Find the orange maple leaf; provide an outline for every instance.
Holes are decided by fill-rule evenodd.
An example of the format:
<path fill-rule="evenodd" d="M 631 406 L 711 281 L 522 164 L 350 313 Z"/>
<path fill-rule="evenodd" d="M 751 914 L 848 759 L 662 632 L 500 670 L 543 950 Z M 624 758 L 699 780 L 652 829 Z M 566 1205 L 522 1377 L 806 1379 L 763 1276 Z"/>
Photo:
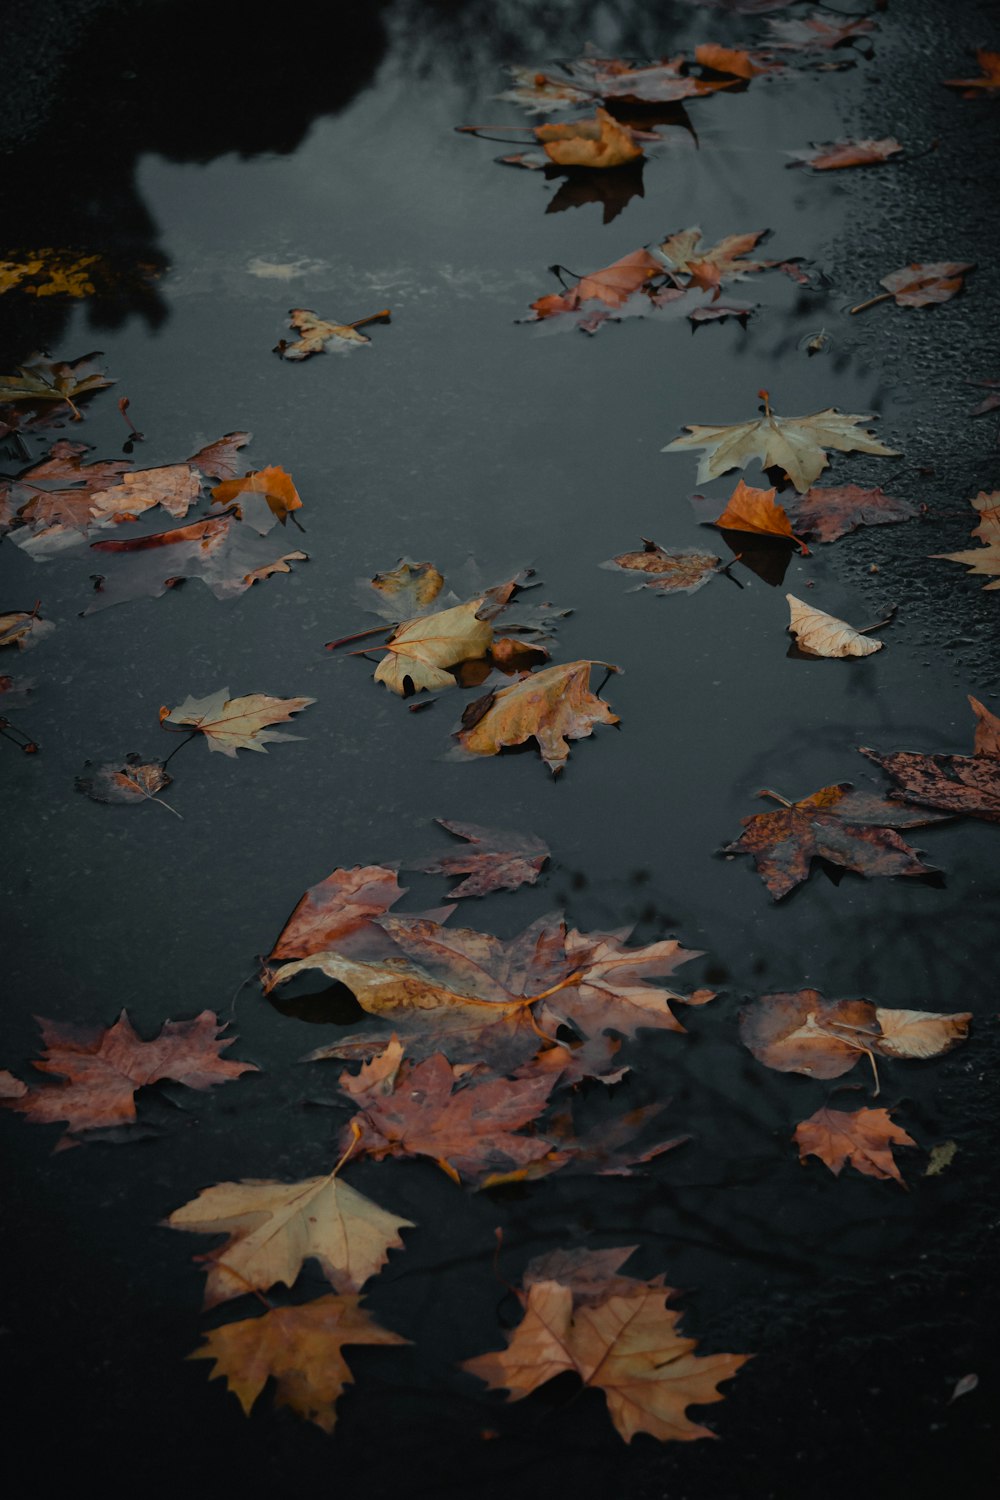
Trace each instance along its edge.
<path fill-rule="evenodd" d="M 862 1173 L 881 1179 L 893 1178 L 906 1187 L 891 1150 L 894 1145 L 917 1146 L 916 1142 L 900 1127 L 893 1122 L 887 1110 L 863 1108 L 851 1113 L 824 1107 L 796 1127 L 793 1138 L 799 1149 L 801 1162 L 808 1155 L 817 1155 L 835 1175 L 839 1175 L 845 1163 L 849 1163 Z"/>
<path fill-rule="evenodd" d="M 462 747 L 474 755 L 495 755 L 505 746 L 516 746 L 535 738 L 543 761 L 555 775 L 564 768 L 569 756 L 569 740 L 590 736 L 596 723 L 616 724 L 619 720 L 605 701 L 588 691 L 591 666 L 608 664 L 582 660 L 538 671 L 471 704 L 463 715 L 463 728 L 455 735 Z"/>
<path fill-rule="evenodd" d="M 809 554 L 809 548 L 793 532 L 787 511 L 775 501 L 776 489 L 760 490 L 740 480 L 722 512 L 711 524 L 721 529 L 731 529 L 786 539 L 797 545 L 803 555 Z"/>

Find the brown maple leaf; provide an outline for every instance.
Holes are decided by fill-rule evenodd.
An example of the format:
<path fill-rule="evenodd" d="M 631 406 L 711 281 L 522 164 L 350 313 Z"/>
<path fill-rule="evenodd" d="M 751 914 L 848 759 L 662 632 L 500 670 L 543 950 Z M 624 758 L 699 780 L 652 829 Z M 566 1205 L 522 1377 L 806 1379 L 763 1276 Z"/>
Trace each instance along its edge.
<path fill-rule="evenodd" d="M 24 402 L 36 406 L 47 407 L 51 404 L 68 406 L 74 420 L 82 420 L 82 415 L 76 404 L 81 399 L 115 383 L 93 367 L 92 362 L 100 351 L 96 351 L 71 362 L 49 362 L 34 354 L 24 365 L 17 367 L 18 375 L 0 376 L 0 403 Z"/>
<path fill-rule="evenodd" d="M 830 543 L 862 526 L 894 524 L 913 518 L 920 510 L 915 502 L 890 497 L 881 488 L 865 489 L 855 485 L 837 486 L 813 486 L 804 495 L 795 495 L 782 502 L 794 529 L 821 543 Z"/>
<path fill-rule="evenodd" d="M 665 1305 L 674 1293 L 659 1280 L 645 1283 L 611 1273 L 603 1293 L 597 1270 L 570 1265 L 568 1285 L 556 1280 L 532 1280 L 519 1295 L 524 1317 L 508 1337 L 508 1348 L 463 1361 L 462 1367 L 496 1389 L 507 1389 L 509 1401 L 520 1400 L 557 1375 L 572 1370 L 585 1385 L 602 1390 L 615 1428 L 627 1443 L 638 1432 L 647 1432 L 661 1440 L 691 1440 L 715 1434 L 686 1417 L 687 1406 L 709 1404 L 723 1399 L 717 1384 L 733 1376 L 750 1356 L 721 1354 L 704 1357 L 693 1354 L 698 1342 L 677 1332 L 681 1315 Z"/>
<path fill-rule="evenodd" d="M 350 869 L 338 868 L 322 881 L 308 889 L 300 899 L 278 937 L 270 956 L 271 960 L 299 959 L 343 944 L 346 939 L 371 929 L 373 918 L 382 915 L 406 893 L 399 885 L 395 869 L 379 866 L 357 866 Z"/>
<path fill-rule="evenodd" d="M 816 171 L 824 171 L 881 164 L 902 152 L 904 148 L 894 137 L 881 139 L 843 140 L 813 146 L 813 150 L 789 152 L 785 153 L 794 159 L 786 165 L 792 167 L 805 165 Z"/>
<path fill-rule="evenodd" d="M 880 279 L 880 283 L 887 291 L 851 308 L 850 312 L 854 314 L 887 300 L 894 300 L 897 306 L 920 307 L 935 305 L 948 301 L 964 288 L 964 274 L 975 268 L 974 263 L 941 262 L 924 264 L 914 263 Z"/>
<path fill-rule="evenodd" d="M 817 1155 L 836 1176 L 847 1162 L 862 1174 L 881 1179 L 893 1179 L 906 1186 L 892 1154 L 892 1146 L 917 1146 L 916 1142 L 900 1127 L 893 1122 L 888 1110 L 863 1108 L 852 1113 L 824 1107 L 796 1127 L 793 1138 L 798 1147 L 801 1162 L 809 1155 Z"/>
<path fill-rule="evenodd" d="M 633 1177 L 641 1174 L 643 1168 L 666 1152 L 686 1143 L 691 1137 L 683 1135 L 641 1146 L 636 1144 L 635 1137 L 644 1131 L 644 1127 L 660 1114 L 670 1101 L 661 1101 L 638 1107 L 581 1133 L 576 1126 L 571 1109 L 552 1116 L 546 1127 L 546 1135 L 556 1144 L 544 1157 L 509 1171 L 490 1174 L 481 1185 L 484 1189 L 539 1179 L 557 1172 L 569 1175 Z"/>
<path fill-rule="evenodd" d="M 329 1174 L 292 1183 L 264 1180 L 221 1183 L 202 1190 L 197 1197 L 170 1214 L 165 1222 L 169 1227 L 205 1235 L 228 1234 L 227 1243 L 196 1258 L 206 1266 L 205 1308 L 211 1308 L 249 1291 L 266 1291 L 277 1283 L 293 1286 L 306 1259 L 315 1259 L 332 1285 L 340 1292 L 356 1291 L 386 1263 L 389 1249 L 402 1247 L 399 1230 L 415 1227 L 412 1222 L 390 1213 L 336 1177 L 336 1169 Z"/>
<path fill-rule="evenodd" d="M 819 857 L 866 876 L 924 875 L 934 871 L 922 863 L 917 853 L 893 830 L 939 821 L 941 814 L 909 812 L 870 793 L 853 790 L 850 782 L 830 785 L 795 803 L 785 802 L 781 810 L 743 819 L 744 832 L 737 841 L 723 847 L 723 853 L 752 855 L 757 870 L 774 900 L 780 900 L 808 877 L 812 860 Z M 776 793 L 765 791 L 758 795 L 777 797 Z"/>
<path fill-rule="evenodd" d="M 187 462 L 205 479 L 213 478 L 220 482 L 237 478 L 244 464 L 238 452 L 252 440 L 252 433 L 244 431 L 233 431 L 198 450 Z"/>
<path fill-rule="evenodd" d="M 984 93 L 991 96 L 1000 95 L 1000 52 L 982 48 L 977 50 L 977 57 L 981 70 L 981 76 L 976 78 L 943 80 L 946 86 L 963 89 L 963 98 L 972 99 L 983 97 Z"/>
<path fill-rule="evenodd" d="M 727 282 L 746 279 L 751 273 L 774 268 L 790 273 L 794 266 L 793 262 L 746 260 L 749 254 L 767 234 L 767 230 L 724 236 L 715 246 L 703 247 L 701 228 L 690 228 L 672 234 L 659 245 L 658 249 L 677 285 L 718 292 L 719 287 Z"/>
<path fill-rule="evenodd" d="M 974 752 L 972 756 L 910 752 L 881 753 L 869 748 L 859 747 L 861 753 L 884 769 L 898 785 L 891 795 L 900 801 L 921 807 L 939 809 L 941 813 L 971 816 L 990 822 L 1000 822 L 1000 720 L 971 695 L 969 701 L 977 718 Z"/>
<path fill-rule="evenodd" d="M 982 547 L 946 554 L 935 554 L 931 557 L 964 563 L 972 574 L 989 576 L 1000 575 L 1000 490 L 988 493 L 983 491 L 970 502 L 979 517 L 979 523 L 970 534 L 981 541 Z M 983 585 L 985 592 L 1000 589 L 1000 576 L 996 576 L 994 581 Z"/>
<path fill-rule="evenodd" d="M 810 550 L 793 532 L 788 514 L 782 505 L 775 501 L 776 489 L 760 490 L 740 480 L 721 513 L 710 524 L 720 528 L 773 537 L 793 543 L 806 556 Z"/>
<path fill-rule="evenodd" d="M 642 159 L 643 149 L 636 141 L 636 133 L 618 121 L 603 108 L 598 107 L 593 118 L 580 119 L 561 124 L 547 124 L 533 128 L 535 137 L 542 145 L 546 157 L 556 165 L 575 168 L 610 169 Z"/>
<path fill-rule="evenodd" d="M 336 1404 L 345 1386 L 354 1380 L 343 1354 L 344 1345 L 404 1345 L 411 1342 L 376 1323 L 354 1295 L 329 1295 L 298 1306 L 274 1308 L 257 1317 L 223 1325 L 207 1333 L 204 1345 L 187 1357 L 216 1361 L 210 1378 L 223 1376 L 247 1415 L 270 1377 L 275 1380 L 275 1405 L 285 1405 L 329 1434 L 336 1423 Z"/>
<path fill-rule="evenodd" d="M 273 350 L 287 360 L 298 361 L 332 349 L 346 350 L 354 346 L 371 344 L 370 338 L 357 330 L 371 323 L 391 321 L 391 312 L 387 309 L 346 324 L 340 324 L 322 319 L 313 311 L 299 308 L 290 310 L 289 326 L 301 335 L 296 341 L 280 340 Z"/>
<path fill-rule="evenodd" d="M 108 762 L 91 768 L 89 761 L 85 768 L 91 772 L 76 779 L 76 789 L 98 802 L 134 805 L 144 802 L 155 802 L 180 817 L 179 813 L 155 794 L 171 784 L 172 779 L 165 771 L 163 763 L 158 761 L 144 762 L 139 754 L 133 752 L 126 756 L 124 763 L 117 761 Z"/>
<path fill-rule="evenodd" d="M 167 1078 L 200 1091 L 258 1069 L 252 1064 L 223 1058 L 221 1054 L 236 1038 L 221 1035 L 226 1029 L 214 1012 L 206 1010 L 191 1021 L 166 1021 L 155 1039 L 144 1042 L 132 1027 L 125 1010 L 110 1028 L 85 1028 L 39 1020 L 45 1047 L 43 1058 L 32 1065 L 40 1072 L 62 1078 L 61 1083 L 30 1088 L 22 1098 L 13 1100 L 10 1106 L 29 1116 L 34 1123 L 65 1122 L 70 1128 L 60 1144 L 73 1144 L 73 1134 L 136 1123 L 135 1091 Z"/>
<path fill-rule="evenodd" d="M 771 34 L 769 45 L 779 50 L 794 51 L 807 51 L 829 50 L 851 44 L 860 37 L 866 37 L 877 29 L 876 23 L 869 18 L 863 17 L 845 22 L 832 20 L 818 10 L 809 18 L 767 21 Z"/>
<path fill-rule="evenodd" d="M 514 890 L 525 884 L 534 884 L 551 853 L 544 843 L 533 836 L 482 827 L 478 825 L 439 818 L 434 820 L 457 838 L 467 841 L 467 847 L 459 851 L 438 855 L 407 867 L 428 873 L 452 876 L 463 874 L 468 877 L 447 893 L 448 899 L 481 896 L 497 890 Z"/>
<path fill-rule="evenodd" d="M 190 697 L 174 709 L 160 708 L 161 724 L 177 727 L 186 727 L 203 735 L 210 751 L 218 751 L 234 759 L 239 749 L 253 750 L 266 754 L 264 742 L 295 740 L 301 737 L 273 730 L 268 726 L 285 721 L 317 700 L 310 698 L 281 699 L 258 693 L 231 699 L 227 687 L 198 701 Z"/>
<path fill-rule="evenodd" d="M 714 44 L 699 44 L 695 50 L 695 61 L 702 67 L 748 81 L 763 74 L 783 71 L 784 64 L 775 60 L 766 52 L 731 48 Z"/>
<path fill-rule="evenodd" d="M 218 599 L 237 598 L 269 571 L 287 571 L 286 562 L 307 560 L 307 554 L 297 550 L 275 558 L 275 542 L 263 538 L 250 526 L 242 524 L 234 513 L 225 513 L 159 533 L 125 540 L 91 542 L 90 547 L 102 564 L 107 557 L 121 558 L 109 575 L 96 575 L 96 599 L 81 613 L 88 615 L 114 605 L 142 597 L 160 597 L 186 578 L 200 578 Z"/>
<path fill-rule="evenodd" d="M 604 700 L 589 691 L 590 670 L 595 664 L 616 672 L 618 668 L 587 659 L 536 671 L 515 684 L 497 690 L 471 704 L 463 713 L 462 729 L 455 734 L 462 748 L 474 755 L 495 755 L 504 747 L 521 745 L 534 738 L 544 762 L 555 775 L 564 769 L 569 756 L 569 740 L 588 737 L 597 723 L 616 724 L 619 720 Z"/>
<path fill-rule="evenodd" d="M 557 1022 L 569 1021 L 587 1036 L 610 1029 L 632 1037 L 641 1026 L 684 1033 L 685 1029 L 671 1011 L 669 1001 L 701 1006 L 716 997 L 714 991 L 701 988 L 688 996 L 647 983 L 650 979 L 668 976 L 677 968 L 703 954 L 695 950 L 685 950 L 675 939 L 665 939 L 635 948 L 625 947 L 618 934 L 588 934 L 571 930 L 566 937 L 566 957 L 579 976 L 575 984 L 562 989 L 543 1002 L 542 1022 L 551 1029 Z"/>
<path fill-rule="evenodd" d="M 363 1095 L 363 1107 L 345 1127 L 344 1146 L 356 1137 L 358 1151 L 373 1158 L 427 1156 L 456 1181 L 480 1182 L 484 1178 L 544 1157 L 554 1144 L 547 1137 L 519 1135 L 521 1128 L 534 1121 L 544 1109 L 557 1078 L 540 1074 L 527 1079 L 485 1077 L 457 1069 L 439 1052 L 418 1063 L 402 1062 L 391 1094 L 368 1091 Z"/>
<path fill-rule="evenodd" d="M 650 539 L 642 538 L 643 551 L 618 555 L 600 566 L 643 574 L 634 589 L 649 588 L 659 593 L 691 593 L 703 586 L 721 568 L 721 559 L 713 555 L 701 553 L 694 549 L 666 550 Z"/>

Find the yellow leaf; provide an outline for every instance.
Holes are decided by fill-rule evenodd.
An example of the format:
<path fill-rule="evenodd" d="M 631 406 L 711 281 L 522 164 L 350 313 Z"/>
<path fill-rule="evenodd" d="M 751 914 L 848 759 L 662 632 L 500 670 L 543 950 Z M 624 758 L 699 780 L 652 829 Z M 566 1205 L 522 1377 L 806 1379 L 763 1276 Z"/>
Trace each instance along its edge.
<path fill-rule="evenodd" d="M 226 688 L 199 701 L 189 697 L 174 710 L 161 710 L 161 722 L 177 726 L 188 726 L 203 733 L 210 749 L 235 757 L 238 748 L 265 752 L 263 741 L 293 740 L 300 737 L 270 730 L 267 726 L 284 721 L 316 701 L 312 698 L 281 699 L 262 694 L 254 694 L 230 700 Z"/>
<path fill-rule="evenodd" d="M 871 638 L 859 632 L 840 619 L 806 604 L 790 593 L 785 597 L 790 607 L 789 631 L 793 635 L 800 650 L 811 655 L 830 659 L 868 656 L 882 648 L 883 642 Z"/>
<path fill-rule="evenodd" d="M 388 654 L 375 671 L 374 678 L 401 696 L 410 691 L 447 688 L 455 685 L 455 677 L 446 669 L 464 661 L 483 657 L 493 638 L 493 630 L 489 623 L 476 617 L 486 600 L 481 596 L 452 608 L 404 621 L 394 632 L 386 644 Z"/>

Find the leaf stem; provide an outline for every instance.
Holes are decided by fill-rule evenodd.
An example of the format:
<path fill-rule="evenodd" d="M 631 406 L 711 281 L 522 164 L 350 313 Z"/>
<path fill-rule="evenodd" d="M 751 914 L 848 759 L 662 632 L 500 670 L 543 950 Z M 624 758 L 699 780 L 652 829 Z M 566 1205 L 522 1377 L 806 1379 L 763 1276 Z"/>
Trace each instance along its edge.
<path fill-rule="evenodd" d="M 894 293 L 888 291 L 873 297 L 849 309 L 850 314 L 856 314 L 882 302 L 893 298 Z"/>
<path fill-rule="evenodd" d="M 329 1181 L 335 1179 L 354 1151 L 361 1137 L 361 1128 L 353 1118 L 349 1123 L 352 1138 L 346 1150 L 329 1174 Z"/>
<path fill-rule="evenodd" d="M 382 633 L 387 634 L 396 629 L 399 622 L 392 624 L 369 628 L 326 643 L 324 649 L 333 650 L 345 644 L 374 635 Z"/>

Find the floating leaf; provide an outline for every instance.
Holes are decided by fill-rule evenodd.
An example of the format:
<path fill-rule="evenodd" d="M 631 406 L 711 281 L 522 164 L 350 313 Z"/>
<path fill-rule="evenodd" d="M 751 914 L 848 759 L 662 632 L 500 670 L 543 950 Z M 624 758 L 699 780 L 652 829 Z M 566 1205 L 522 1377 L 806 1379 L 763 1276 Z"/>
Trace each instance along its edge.
<path fill-rule="evenodd" d="M 803 653 L 821 658 L 838 659 L 865 657 L 883 648 L 883 643 L 858 631 L 840 619 L 805 603 L 791 594 L 785 594 L 790 610 L 789 632 L 793 635 L 797 648 Z"/>
<path fill-rule="evenodd" d="M 894 1179 L 906 1187 L 892 1153 L 893 1146 L 916 1146 L 916 1142 L 900 1127 L 893 1122 L 888 1110 L 863 1108 L 853 1112 L 823 1108 L 797 1126 L 793 1138 L 799 1150 L 801 1162 L 809 1155 L 816 1155 L 838 1177 L 846 1162 L 862 1173 L 880 1179 Z"/>
<path fill-rule="evenodd" d="M 508 687 L 498 689 L 470 705 L 463 715 L 463 727 L 456 736 L 462 748 L 475 755 L 495 755 L 504 747 L 521 745 L 533 738 L 545 763 L 555 775 L 564 768 L 569 756 L 569 740 L 588 737 L 597 723 L 615 724 L 620 720 L 603 700 L 589 691 L 590 668 L 607 664 L 583 660 L 538 671 Z"/>
<path fill-rule="evenodd" d="M 188 727 L 203 734 L 210 751 L 218 751 L 234 759 L 239 748 L 267 753 L 263 742 L 294 740 L 301 737 L 273 730 L 268 726 L 291 719 L 292 715 L 317 701 L 312 698 L 281 699 L 258 693 L 230 700 L 228 687 L 199 700 L 189 697 L 175 709 L 160 709 L 161 723 L 177 727 Z"/>

